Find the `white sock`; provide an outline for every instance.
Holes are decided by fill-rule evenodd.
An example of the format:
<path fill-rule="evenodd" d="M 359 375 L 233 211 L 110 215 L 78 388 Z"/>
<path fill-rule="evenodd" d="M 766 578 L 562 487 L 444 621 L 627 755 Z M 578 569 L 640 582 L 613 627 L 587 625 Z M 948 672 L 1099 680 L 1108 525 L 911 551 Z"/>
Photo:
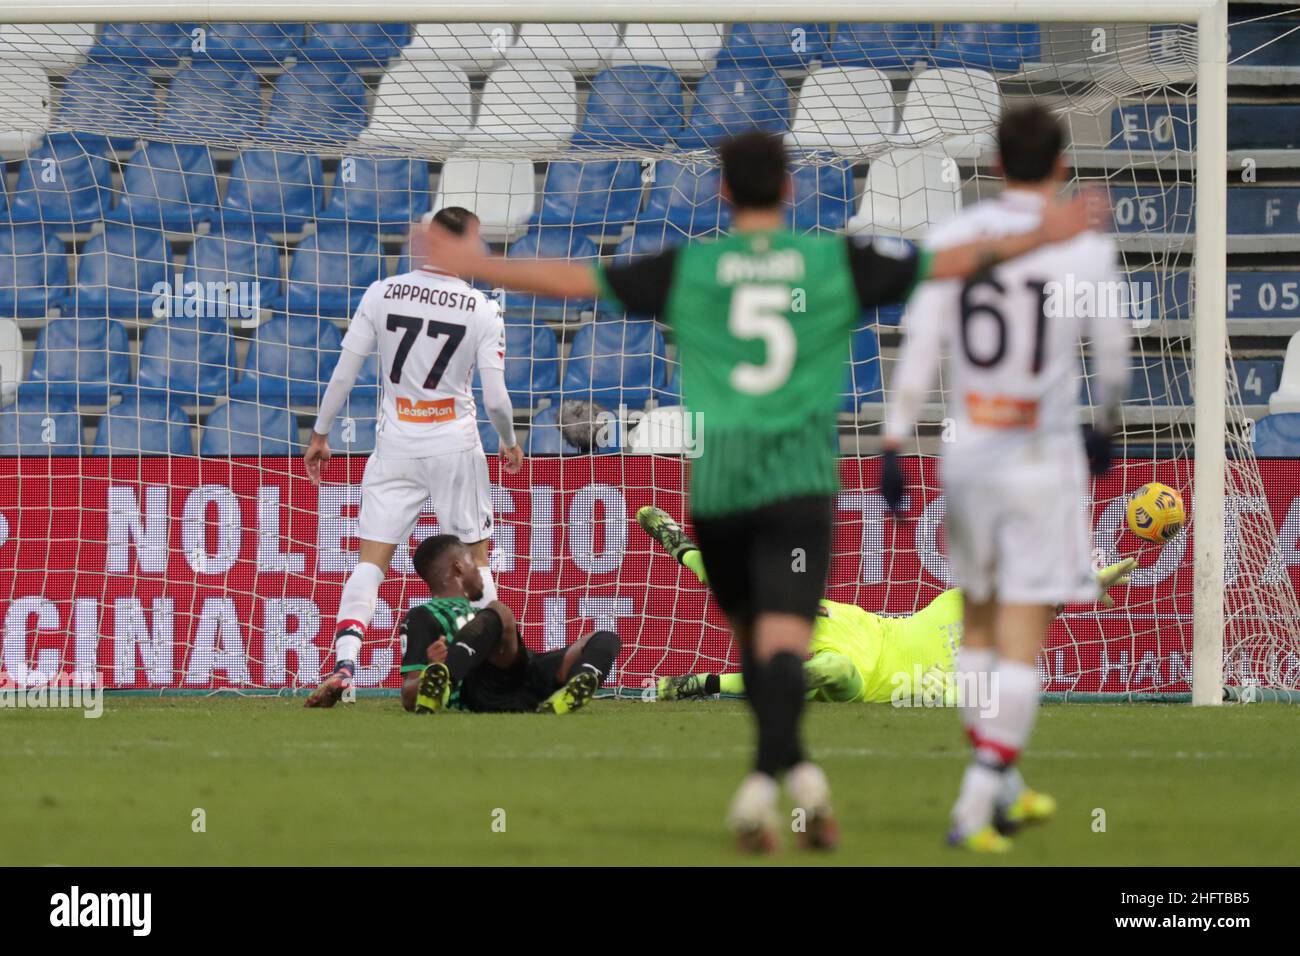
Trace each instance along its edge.
<path fill-rule="evenodd" d="M 968 735 L 975 725 L 981 709 L 980 693 L 990 685 L 987 676 L 997 665 L 997 652 L 990 648 L 975 648 L 960 646 L 955 661 L 959 705 L 958 710 L 963 727 Z"/>
<path fill-rule="evenodd" d="M 363 628 L 368 626 L 373 616 L 379 590 L 386 573 L 376 565 L 368 562 L 358 562 L 345 583 L 340 600 L 337 622 L 352 621 L 359 622 Z M 352 634 L 344 634 L 336 638 L 336 660 L 357 660 L 362 644 L 361 638 Z"/>
<path fill-rule="evenodd" d="M 952 821 L 955 829 L 965 837 L 992 823 L 995 802 L 1003 784 L 1003 773 L 973 760 L 965 769 L 958 798 L 952 810 Z"/>
<path fill-rule="evenodd" d="M 1023 783 L 1013 765 L 1028 739 L 1037 709 L 1041 687 L 1036 666 L 999 659 L 992 671 L 995 680 L 989 685 L 989 700 L 973 702 L 962 708 L 964 724 L 976 733 L 975 758 L 966 769 L 960 794 L 952 812 L 954 826 L 963 834 L 970 834 L 992 822 L 995 805 L 1006 805 L 1015 797 Z"/>
<path fill-rule="evenodd" d="M 489 566 L 479 566 L 479 569 L 483 584 L 483 596 L 477 601 L 473 602 L 473 606 L 477 608 L 485 607 L 493 601 L 497 600 L 497 588 L 491 571 Z"/>
<path fill-rule="evenodd" d="M 980 745 L 1007 766 L 1013 763 L 1028 741 L 1037 713 L 1041 688 L 1037 666 L 1005 660 L 999 661 L 996 669 L 992 712 L 981 717 L 979 723 Z"/>

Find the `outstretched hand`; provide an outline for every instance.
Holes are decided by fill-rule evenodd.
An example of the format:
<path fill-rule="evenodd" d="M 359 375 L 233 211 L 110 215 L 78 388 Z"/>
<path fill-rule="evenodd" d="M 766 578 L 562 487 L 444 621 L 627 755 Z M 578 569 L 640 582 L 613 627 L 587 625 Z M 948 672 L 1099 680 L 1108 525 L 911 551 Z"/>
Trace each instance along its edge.
<path fill-rule="evenodd" d="M 1053 243 L 1066 241 L 1085 231 L 1103 229 L 1108 224 L 1110 213 L 1109 199 L 1106 193 L 1098 187 L 1086 187 L 1068 198 L 1050 201 L 1044 210 L 1040 228 L 1045 242 Z"/>

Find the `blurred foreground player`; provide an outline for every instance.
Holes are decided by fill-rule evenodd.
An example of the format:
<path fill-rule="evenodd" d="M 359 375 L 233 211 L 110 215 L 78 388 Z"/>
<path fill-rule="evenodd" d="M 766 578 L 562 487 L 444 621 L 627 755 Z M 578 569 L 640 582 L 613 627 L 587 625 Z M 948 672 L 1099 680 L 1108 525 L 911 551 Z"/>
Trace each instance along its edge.
<path fill-rule="evenodd" d="M 885 430 L 881 491 L 896 513 L 905 487 L 897 455 L 931 386 L 941 353 L 945 355 L 953 440 L 944 443 L 941 472 L 946 501 L 945 526 L 950 568 L 965 597 L 963 643 L 957 662 L 960 685 L 983 688 L 977 700 L 964 699 L 957 708 L 973 750 L 952 812 L 949 845 L 977 852 L 1004 853 L 1011 844 L 993 825 L 1001 785 L 1028 742 L 1041 695 L 1037 658 L 1058 604 L 1091 600 L 1095 586 L 1091 571 L 1092 538 L 1087 506 L 1092 476 L 1105 474 L 1128 380 L 1128 317 L 1122 308 L 1109 315 L 1107 289 L 1118 288 L 1117 249 L 1111 237 L 1091 231 L 985 270 L 967 282 L 928 281 L 913 298 L 904 319 L 904 342 Z M 999 157 L 1006 188 L 998 197 L 967 208 L 932 231 L 926 242 L 932 250 L 1035 228 L 1053 204 L 1067 173 L 1061 124 L 1047 109 L 1031 104 L 1005 113 L 998 128 Z M 1092 394 L 1098 402 L 1093 423 L 1081 436 L 1078 405 L 1081 338 L 1089 340 Z"/>
<path fill-rule="evenodd" d="M 814 625 L 808 658 L 803 666 L 807 699 L 815 701 L 881 703 L 899 702 L 954 706 L 959 699 L 954 663 L 961 640 L 963 596 L 959 589 L 947 589 L 914 614 L 903 616 L 878 615 L 858 606 L 822 599 Z M 1027 788 L 1019 773 L 1012 767 L 1004 777 L 996 808 L 995 824 L 1001 833 L 1009 833 L 1023 825 L 1048 820 L 1055 812 L 1054 798 Z M 699 550 L 669 513 L 653 506 L 643 506 L 637 513 L 638 524 L 669 554 L 706 584 L 708 579 Z M 719 694 L 740 695 L 746 692 L 741 673 L 697 673 L 657 679 L 657 697 L 661 700 L 699 699 Z M 1097 573 L 1097 599 L 1106 607 L 1114 606 L 1108 589 L 1126 584 L 1138 560 L 1129 557 Z"/>
<path fill-rule="evenodd" d="M 454 707 L 477 712 L 531 712 L 565 714 L 580 709 L 594 696 L 613 664 L 621 647 L 619 637 L 611 631 L 597 631 L 566 647 L 536 655 L 522 643 L 514 613 L 498 599 L 479 609 L 473 604 L 483 597 L 484 584 L 481 573 L 468 547 L 453 535 L 434 535 L 420 544 L 412 558 L 417 573 L 430 589 L 431 599 L 407 612 L 400 625 L 403 681 L 400 697 L 405 710 L 428 714 Z"/>
<path fill-rule="evenodd" d="M 955 278 L 1083 230 L 1090 218 L 1085 202 L 1055 203 L 1038 227 L 1022 234 L 924 255 L 897 244 L 874 244 L 831 234 L 797 234 L 786 226 L 787 199 L 792 195 L 788 156 L 780 135 L 754 131 L 724 140 L 719 146 L 722 198 L 734 207 L 732 231 L 716 240 L 695 241 L 620 265 L 501 258 L 462 246 L 435 225 L 430 226 L 429 255 L 456 272 L 507 288 L 555 297 L 599 298 L 621 312 L 656 315 L 673 329 L 681 362 L 684 403 L 703 423 L 703 453 L 691 464 L 690 505 L 713 594 L 727 616 L 739 648 L 758 733 L 755 765 L 733 798 L 728 818 L 742 852 L 771 852 L 784 822 L 777 806 L 781 777 L 807 824 L 800 845 L 813 849 L 831 848 L 839 841 L 829 786 L 822 769 L 806 758 L 799 733 L 804 694 L 802 667 L 829 565 L 833 498 L 839 487 L 837 414 L 850 339 L 864 309 L 904 300 L 918 281 L 931 276 Z"/>

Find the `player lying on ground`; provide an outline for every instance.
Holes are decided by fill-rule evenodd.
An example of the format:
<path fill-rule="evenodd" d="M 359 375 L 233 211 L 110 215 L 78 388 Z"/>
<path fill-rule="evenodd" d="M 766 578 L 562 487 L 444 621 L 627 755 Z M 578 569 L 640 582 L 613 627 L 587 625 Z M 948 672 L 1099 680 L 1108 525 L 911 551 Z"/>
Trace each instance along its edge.
<path fill-rule="evenodd" d="M 909 616 L 895 617 L 872 613 L 858 606 L 822 599 L 803 673 L 809 701 L 882 703 L 940 692 L 949 703 L 957 694 L 953 679 L 955 654 L 960 642 L 964 605 L 961 589 L 944 590 L 924 608 Z M 638 523 L 659 545 L 707 586 L 707 576 L 699 549 L 667 511 L 647 505 L 637 512 Z M 742 673 L 699 673 L 658 679 L 656 696 L 663 700 L 745 693 Z M 1107 607 L 1114 606 L 1108 589 L 1127 583 L 1138 560 L 1127 558 L 1097 573 L 1098 601 Z M 916 677 L 922 678 L 922 686 L 916 687 Z"/>
<path fill-rule="evenodd" d="M 430 713 L 454 707 L 477 712 L 512 712 L 569 713 L 585 706 L 602 684 L 620 650 L 620 639 L 613 631 L 597 631 L 564 648 L 535 655 L 521 640 L 517 620 L 509 607 L 497 599 L 482 608 L 474 607 L 484 594 L 483 576 L 468 546 L 451 534 L 429 536 L 417 549 L 412 559 L 417 573 L 430 589 L 430 600 L 406 612 L 400 626 L 402 653 L 402 704 L 407 711 Z"/>

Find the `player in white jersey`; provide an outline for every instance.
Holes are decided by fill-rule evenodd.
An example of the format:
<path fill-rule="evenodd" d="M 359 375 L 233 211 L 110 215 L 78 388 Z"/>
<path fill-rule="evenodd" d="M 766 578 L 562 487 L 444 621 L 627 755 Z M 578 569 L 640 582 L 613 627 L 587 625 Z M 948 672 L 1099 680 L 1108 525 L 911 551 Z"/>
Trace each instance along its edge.
<path fill-rule="evenodd" d="M 1102 475 L 1110 465 L 1110 442 L 1128 381 L 1128 322 L 1115 303 L 1117 250 L 1110 237 L 1087 232 L 986 269 L 967 281 L 927 281 L 911 299 L 904 321 L 905 339 L 886 425 L 881 488 L 892 509 L 900 505 L 904 484 L 897 455 L 931 386 L 940 355 L 944 354 L 953 439 L 944 445 L 942 466 L 948 558 L 955 582 L 965 593 L 964 641 L 957 660 L 960 715 L 974 751 L 954 811 L 949 843 L 974 850 L 1005 852 L 1011 843 L 992 826 L 1001 777 L 1012 768 L 1032 729 L 1040 691 L 1036 660 L 1057 605 L 1094 600 L 1087 498 L 1089 473 Z M 1006 112 L 999 128 L 1000 160 L 1007 188 L 998 198 L 972 206 L 930 232 L 927 243 L 931 249 L 1033 229 L 1066 175 L 1061 126 L 1045 108 L 1030 106 Z M 1090 340 L 1094 396 L 1099 402 L 1092 427 L 1079 428 L 1080 338 Z"/>
<path fill-rule="evenodd" d="M 366 291 L 344 337 L 340 358 L 325 392 L 305 459 L 311 481 L 319 485 L 321 467 L 331 456 L 327 436 L 366 358 L 379 351 L 383 391 L 374 450 L 364 469 L 358 526 L 359 560 L 345 583 L 338 610 L 335 640 L 336 669 L 307 697 L 307 707 L 332 707 L 352 681 L 365 630 L 373 615 L 379 589 L 398 545 L 409 540 L 425 502 L 431 498 L 441 531 L 454 535 L 467 545 L 484 578 L 483 606 L 496 599 L 496 587 L 487 563 L 493 516 L 487 465 L 479 436 L 472 382 L 475 369 L 479 370 L 485 409 L 499 436 L 504 471 L 514 475 L 522 465 L 522 454 L 513 429 L 513 411 L 504 380 L 505 343 L 502 314 L 497 303 L 462 279 L 427 264 L 417 270 L 375 282 Z M 462 207 L 447 207 L 433 217 L 460 242 L 481 247 L 478 218 Z"/>

